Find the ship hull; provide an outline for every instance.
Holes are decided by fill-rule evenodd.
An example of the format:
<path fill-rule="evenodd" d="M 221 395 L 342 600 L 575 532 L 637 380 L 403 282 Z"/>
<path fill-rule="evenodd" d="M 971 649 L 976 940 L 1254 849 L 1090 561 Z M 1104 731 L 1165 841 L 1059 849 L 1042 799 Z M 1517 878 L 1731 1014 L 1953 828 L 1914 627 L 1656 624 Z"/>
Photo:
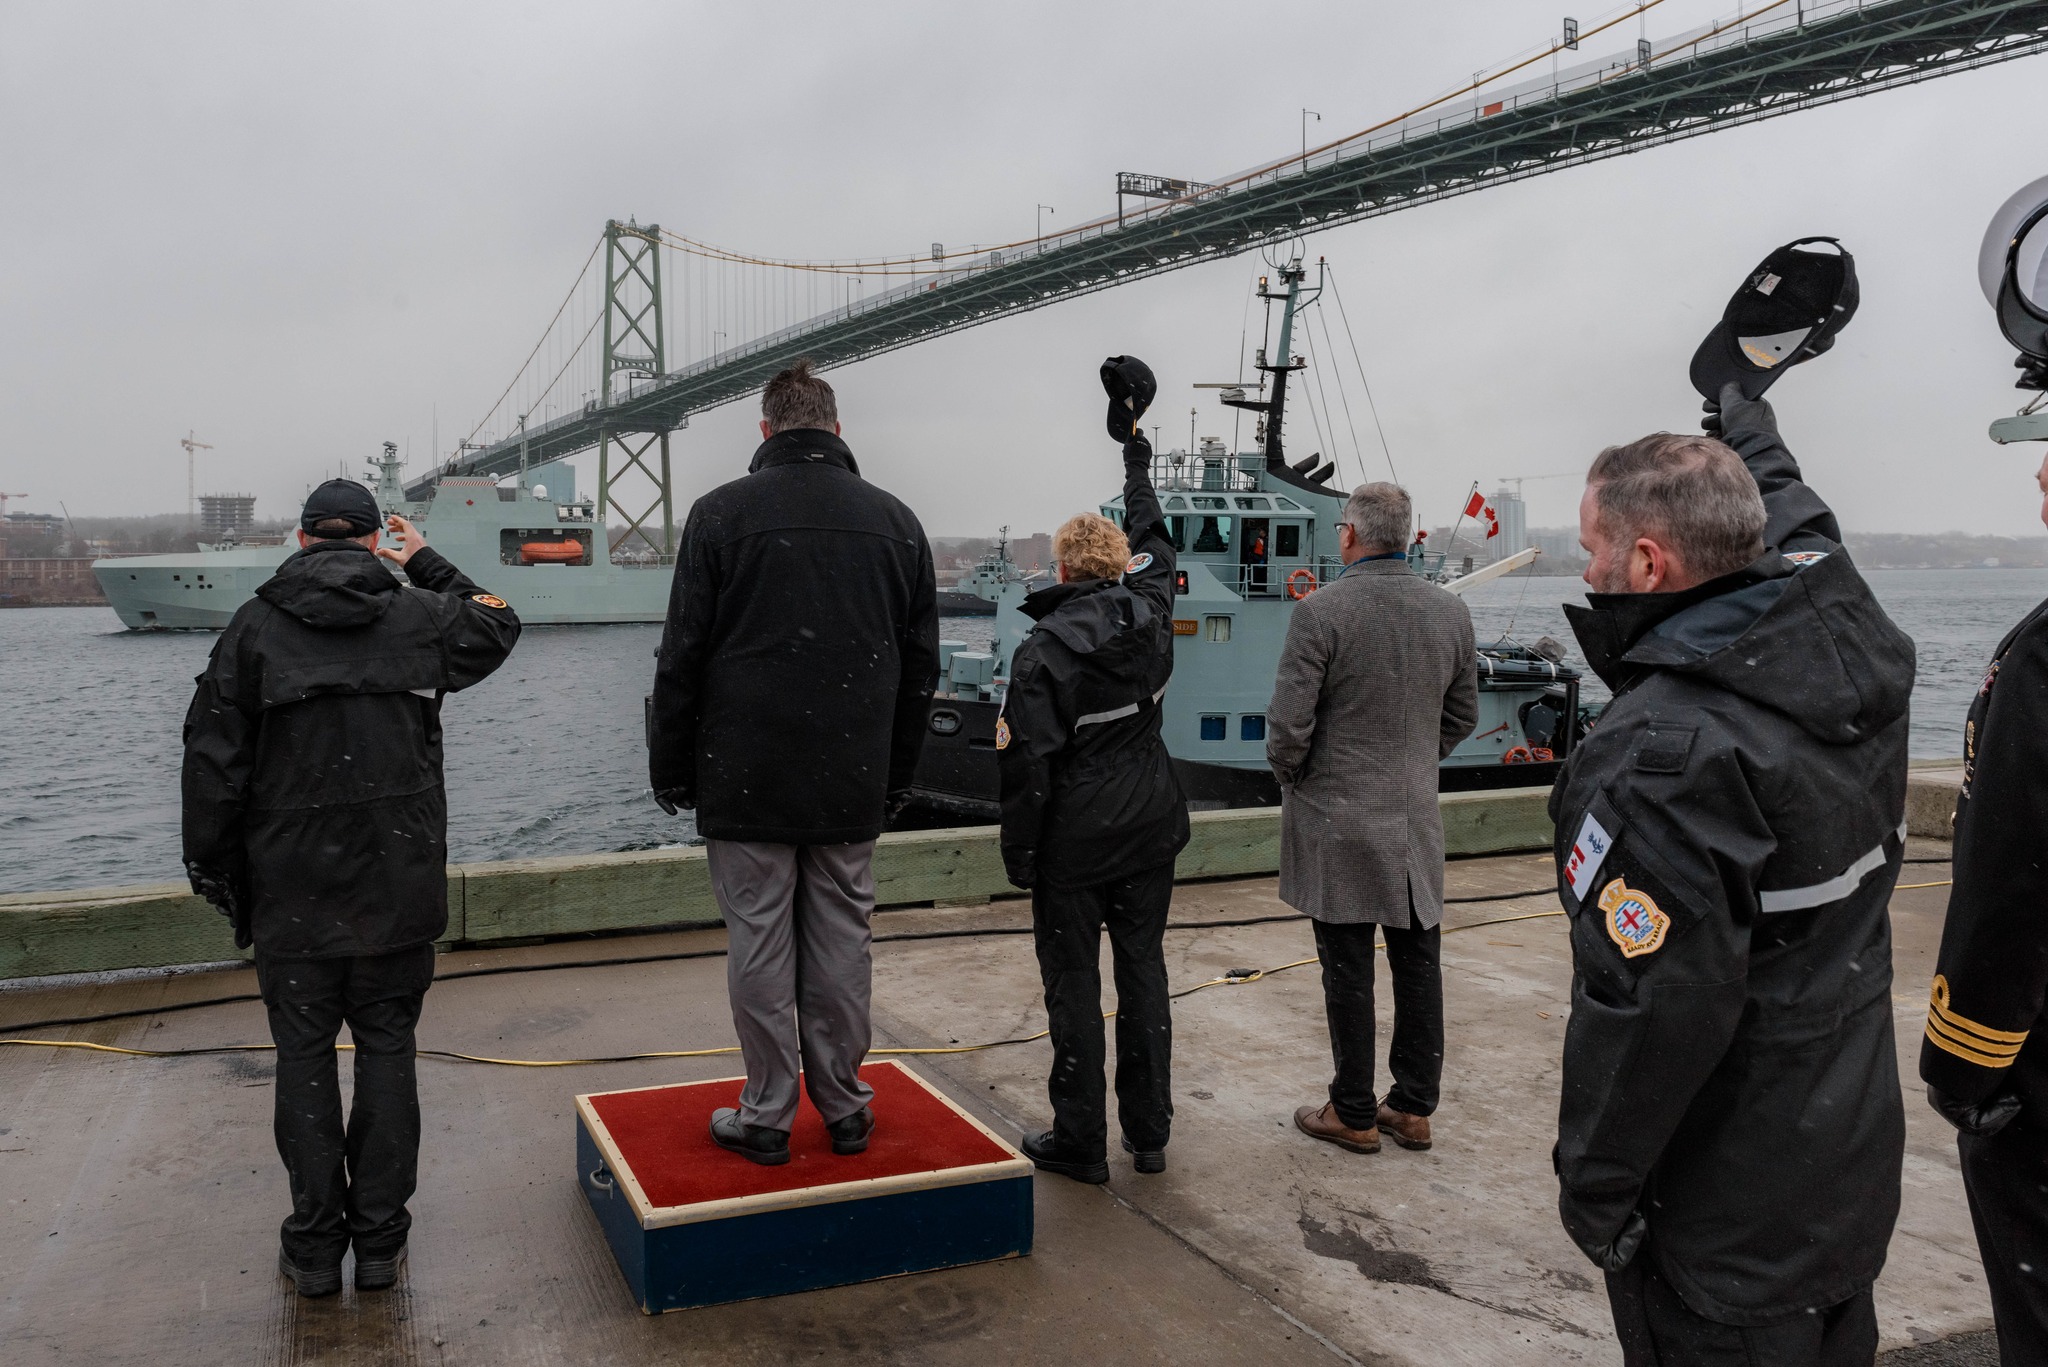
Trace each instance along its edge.
<path fill-rule="evenodd" d="M 585 518 L 566 516 L 564 509 L 525 490 L 499 490 L 491 480 L 444 480 L 434 501 L 401 509 L 417 522 L 431 546 L 487 591 L 506 600 L 526 625 L 660 622 L 665 620 L 674 572 L 672 566 L 611 564 L 595 553 L 591 564 L 521 563 L 527 542 L 558 546 L 568 537 L 602 549 L 601 532 Z M 96 562 L 92 569 L 120 621 L 135 630 L 221 630 L 296 548 L 296 544 L 207 548 L 181 554 L 113 558 Z"/>

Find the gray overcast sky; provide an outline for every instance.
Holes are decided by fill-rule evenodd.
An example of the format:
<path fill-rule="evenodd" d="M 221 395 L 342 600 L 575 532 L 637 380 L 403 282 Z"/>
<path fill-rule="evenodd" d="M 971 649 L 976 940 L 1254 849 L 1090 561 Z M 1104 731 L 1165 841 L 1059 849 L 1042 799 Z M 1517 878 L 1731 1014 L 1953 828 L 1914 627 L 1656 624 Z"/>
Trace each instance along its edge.
<path fill-rule="evenodd" d="M 9 421 L 0 485 L 30 510 L 146 514 L 183 505 L 185 430 L 216 445 L 201 456 L 201 488 L 254 491 L 268 516 L 292 511 L 309 483 L 396 438 L 424 462 L 436 406 L 444 446 L 490 405 L 540 331 L 606 218 L 631 216 L 746 251 L 810 259 L 1027 236 L 1041 201 L 1070 224 L 1109 210 L 1119 169 L 1211 179 L 1286 154 L 1308 105 L 1333 137 L 1409 107 L 1553 32 L 1560 8 L 1497 0 L 1421 3 L 678 4 L 83 4 L 5 0 L 0 12 L 0 389 Z M 1810 233 L 1838 234 L 1859 258 L 1863 310 L 1834 352 L 1773 390 L 1790 443 L 1850 529 L 2037 532 L 2033 447 L 1994 448 L 1983 428 L 2016 405 L 2009 357 L 1973 275 L 1983 225 L 2007 194 L 2048 169 L 2039 144 L 2043 58 L 2031 58 L 1506 186 L 1309 238 L 1337 267 L 1395 458 L 1425 517 L 1447 521 L 1470 480 L 1580 470 L 1603 443 L 1697 422 L 1685 361 L 1743 272 L 1775 244 Z M 1111 492 L 1118 477 L 1093 370 L 1112 351 L 1148 358 L 1163 379 L 1158 420 L 1185 439 L 1190 382 L 1234 376 L 1245 292 L 1260 267 L 1245 256 L 1015 317 L 835 372 L 848 437 L 868 473 L 909 500 L 935 535 L 1042 529 Z M 676 441 L 681 502 L 740 472 L 756 440 L 747 404 L 700 416 Z M 1573 521 L 1578 485 L 1560 478 L 1527 486 L 1533 524 Z M 1653 37 L 1731 12 L 1729 1 L 1671 0 L 1653 14 Z M 1201 432 L 1230 433 L 1205 393 Z"/>

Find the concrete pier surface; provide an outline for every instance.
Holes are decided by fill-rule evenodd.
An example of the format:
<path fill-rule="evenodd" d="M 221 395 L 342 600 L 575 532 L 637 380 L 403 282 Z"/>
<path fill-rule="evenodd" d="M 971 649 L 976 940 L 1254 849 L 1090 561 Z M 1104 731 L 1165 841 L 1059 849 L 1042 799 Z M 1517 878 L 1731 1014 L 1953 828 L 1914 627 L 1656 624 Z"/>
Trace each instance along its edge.
<path fill-rule="evenodd" d="M 10 1046 L 0 1052 L 0 1360 L 12 1363 L 557 1363 L 724 1362 L 1440 1364 L 1619 1363 L 1599 1276 L 1559 1229 L 1550 1160 L 1570 963 L 1547 856 L 1507 855 L 1452 863 L 1449 896 L 1532 895 L 1454 905 L 1444 945 L 1448 1057 L 1434 1150 L 1355 1156 L 1297 1133 L 1292 1109 L 1324 1098 L 1331 1060 L 1314 966 L 1187 995 L 1175 1004 L 1174 1136 L 1165 1175 L 1138 1177 L 1118 1154 L 1106 1189 L 1038 1175 L 1036 1253 L 1023 1259 L 650 1319 L 636 1310 L 573 1178 L 573 1093 L 737 1074 L 734 1057 L 559 1068 L 515 1068 L 422 1060 L 425 1139 L 410 1266 L 396 1290 L 300 1302 L 273 1270 L 286 1182 L 270 1140 L 271 1064 L 265 1053 L 156 1059 Z M 1877 1297 L 1885 1344 L 1901 1367 L 1990 1362 L 1988 1305 L 1949 1130 L 1921 1101 L 1915 1066 L 1946 887 L 1904 889 L 1895 897 L 1897 1029 L 1908 1126 L 1904 1208 Z M 421 1047 L 536 1060 L 732 1044 L 721 957 L 455 979 L 428 994 Z M 876 1047 L 950 1046 L 1031 1034 L 1044 1022 L 1028 934 L 886 942 L 876 948 Z M 930 1080 L 1005 1133 L 1047 1124 L 1044 1042 L 910 1060 Z M 0 992 L 0 1024 L 133 1009 L 255 990 L 251 971 Z M 1169 931 L 1168 967 L 1176 988 L 1314 956 L 1304 921 Z M 268 1041 L 260 1004 L 245 1002 L 30 1033 L 147 1049 Z M 719 949 L 717 929 L 447 954 L 441 971 Z M 1283 916 L 1272 878 L 1177 887 L 1175 923 Z M 1028 904 L 1004 899 L 982 907 L 880 913 L 877 934 L 1028 926 Z M 1946 863 L 1908 864 L 1902 884 L 1945 881 Z M 1915 839 L 1910 857 L 1945 859 L 1947 845 Z"/>

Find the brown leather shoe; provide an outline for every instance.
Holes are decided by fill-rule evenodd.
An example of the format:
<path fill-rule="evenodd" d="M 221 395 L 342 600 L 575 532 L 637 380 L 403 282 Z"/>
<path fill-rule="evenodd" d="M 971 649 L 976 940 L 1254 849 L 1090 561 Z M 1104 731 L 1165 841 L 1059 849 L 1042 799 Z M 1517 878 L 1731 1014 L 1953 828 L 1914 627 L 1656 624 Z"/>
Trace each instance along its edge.
<path fill-rule="evenodd" d="M 1297 1128 L 1310 1136 L 1329 1142 L 1354 1153 L 1369 1154 L 1379 1152 L 1380 1138 L 1377 1127 L 1361 1130 L 1348 1127 L 1336 1116 L 1333 1103 L 1325 1103 L 1322 1107 L 1304 1106 L 1296 1111 L 1294 1117 Z"/>
<path fill-rule="evenodd" d="M 1431 1130 L 1429 1118 L 1399 1111 L 1383 1102 L 1378 1107 L 1376 1129 L 1385 1129 L 1399 1146 L 1412 1150 L 1427 1150 L 1432 1147 Z"/>

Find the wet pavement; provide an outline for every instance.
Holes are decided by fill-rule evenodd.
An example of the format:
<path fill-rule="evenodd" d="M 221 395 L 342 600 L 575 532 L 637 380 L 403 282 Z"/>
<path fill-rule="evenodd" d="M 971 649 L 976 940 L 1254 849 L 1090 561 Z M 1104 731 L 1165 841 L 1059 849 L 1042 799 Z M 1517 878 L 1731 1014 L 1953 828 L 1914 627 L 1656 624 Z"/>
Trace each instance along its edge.
<path fill-rule="evenodd" d="M 1166 1175 L 1139 1177 L 1120 1156 L 1107 1189 L 1038 1176 L 1036 1252 L 1022 1259 L 650 1319 L 636 1310 L 573 1178 L 574 1093 L 735 1074 L 731 1057 L 556 1068 L 510 1068 L 427 1059 L 420 1065 L 426 1128 L 411 1261 L 397 1290 L 302 1303 L 274 1273 L 275 1230 L 288 1198 L 269 1134 L 271 1066 L 264 1053 L 152 1059 L 23 1047 L 0 1052 L 0 1359 L 10 1363 L 569 1363 L 842 1361 L 928 1363 L 1619 1363 L 1597 1275 L 1558 1228 L 1549 1162 L 1570 961 L 1552 895 L 1458 904 L 1443 946 L 1449 1050 L 1434 1150 L 1355 1156 L 1299 1135 L 1289 1117 L 1327 1084 L 1328 1046 L 1314 966 L 1197 992 L 1175 1003 L 1175 1131 Z M 1945 887 L 1898 894 L 1895 1003 L 1908 1126 L 1904 1208 L 1877 1297 L 1886 1344 L 1902 1367 L 1987 1363 L 1989 1312 L 1948 1128 L 1925 1107 L 1912 1080 Z M 731 1044 L 721 958 L 494 975 L 439 983 L 428 999 L 421 1046 L 532 1060 Z M 1000 934 L 877 945 L 877 1046 L 948 1046 L 1032 1034 L 1044 1023 L 1029 936 Z M 1044 1125 L 1047 1046 L 1042 1042 L 912 1060 L 926 1077 L 1001 1131 Z M 126 1010 L 253 991 L 253 973 L 235 971 L 0 994 L 0 1023 Z M 1167 966 L 1176 987 L 1313 956 L 1305 922 L 1170 931 Z M 126 1047 L 179 1048 L 266 1040 L 260 1004 L 243 1002 L 35 1032 Z M 718 949 L 720 930 L 450 954 L 441 971 Z M 1174 922 L 1237 920 L 1284 914 L 1270 878 L 1177 888 Z M 1448 893 L 1471 897 L 1547 889 L 1548 857 L 1513 856 L 1454 863 Z M 879 915 L 878 934 L 1028 925 L 1023 901 Z M 1946 879 L 1937 865 L 1908 865 L 1905 884 Z M 1915 841 L 1913 856 L 1946 856 L 1946 846 Z"/>

